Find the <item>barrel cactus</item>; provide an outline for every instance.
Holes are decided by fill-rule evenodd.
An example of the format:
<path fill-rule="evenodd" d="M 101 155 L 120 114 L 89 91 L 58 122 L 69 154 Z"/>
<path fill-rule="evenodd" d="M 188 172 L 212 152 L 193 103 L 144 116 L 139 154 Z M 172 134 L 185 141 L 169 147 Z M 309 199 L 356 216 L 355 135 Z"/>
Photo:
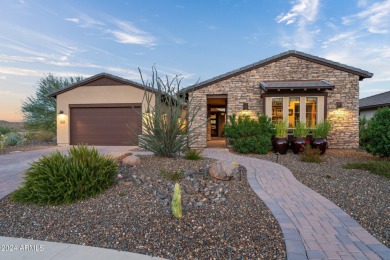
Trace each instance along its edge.
<path fill-rule="evenodd" d="M 176 218 L 181 219 L 182 217 L 182 213 L 181 196 L 180 186 L 177 182 L 174 187 L 174 193 L 172 201 L 172 213 Z"/>

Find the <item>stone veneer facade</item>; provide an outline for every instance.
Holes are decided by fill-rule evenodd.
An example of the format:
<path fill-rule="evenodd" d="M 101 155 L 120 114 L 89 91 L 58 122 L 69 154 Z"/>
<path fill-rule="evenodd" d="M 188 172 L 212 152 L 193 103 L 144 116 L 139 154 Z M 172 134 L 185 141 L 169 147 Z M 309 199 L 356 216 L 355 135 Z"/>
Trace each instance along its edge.
<path fill-rule="evenodd" d="M 335 85 L 334 91 L 327 90 L 328 95 L 325 104 L 327 111 L 326 118 L 330 120 L 333 124 L 333 128 L 328 138 L 330 148 L 358 148 L 359 142 L 359 130 L 358 126 L 359 108 L 358 104 L 359 100 L 359 76 L 350 72 L 344 71 L 309 60 L 293 56 L 288 56 L 268 64 L 259 66 L 222 80 L 217 80 L 190 92 L 190 99 L 193 98 L 193 102 L 200 106 L 200 110 L 193 123 L 193 127 L 198 127 L 195 134 L 191 137 L 191 147 L 196 148 L 207 147 L 207 95 L 216 94 L 227 94 L 227 115 L 237 114 L 241 112 L 244 102 L 248 103 L 251 114 L 264 113 L 263 108 L 261 94 L 261 89 L 258 84 L 262 81 L 287 81 L 318 80 L 325 80 Z M 344 107 L 336 110 L 336 102 L 341 101 Z"/>

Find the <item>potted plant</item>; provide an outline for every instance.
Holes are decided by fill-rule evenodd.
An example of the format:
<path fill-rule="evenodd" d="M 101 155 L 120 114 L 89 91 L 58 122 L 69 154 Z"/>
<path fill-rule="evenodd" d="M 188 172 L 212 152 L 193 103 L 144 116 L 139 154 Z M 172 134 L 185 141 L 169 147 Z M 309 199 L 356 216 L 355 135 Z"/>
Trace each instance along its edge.
<path fill-rule="evenodd" d="M 285 121 L 281 121 L 283 122 L 279 122 L 275 123 L 275 137 L 273 141 L 273 145 L 275 152 L 277 152 L 281 154 L 286 154 L 287 152 L 288 147 L 287 132 L 288 131 L 287 124 Z"/>
<path fill-rule="evenodd" d="M 294 136 L 293 138 L 292 145 L 294 154 L 297 154 L 305 149 L 306 143 L 306 136 L 308 135 L 309 131 L 309 130 L 304 122 L 297 122 L 293 131 Z"/>
<path fill-rule="evenodd" d="M 324 154 L 327 148 L 327 137 L 332 127 L 331 123 L 329 121 L 325 120 L 319 123 L 318 123 L 316 128 L 312 131 L 313 136 L 313 140 L 311 142 L 311 147 L 313 148 L 317 148 L 320 150 L 320 154 Z"/>

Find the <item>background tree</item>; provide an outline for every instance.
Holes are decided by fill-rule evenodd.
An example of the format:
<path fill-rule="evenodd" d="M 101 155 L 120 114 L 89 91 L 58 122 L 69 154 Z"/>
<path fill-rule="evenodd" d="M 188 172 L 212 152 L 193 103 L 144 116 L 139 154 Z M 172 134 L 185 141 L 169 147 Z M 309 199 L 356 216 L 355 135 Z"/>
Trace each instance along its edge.
<path fill-rule="evenodd" d="M 142 115 L 143 129 L 142 135 L 139 138 L 139 146 L 147 150 L 154 152 L 155 156 L 174 157 L 187 150 L 189 145 L 195 141 L 196 131 L 198 127 L 193 126 L 193 122 L 200 109 L 199 105 L 195 104 L 191 98 L 187 99 L 187 92 L 180 87 L 181 79 L 177 76 L 170 80 L 167 75 L 165 79 L 159 78 L 156 68 L 153 66 L 152 76 L 150 82 L 145 82 L 140 71 L 142 81 L 145 86 L 150 89 L 154 89 L 154 94 L 146 89 L 144 99 L 146 102 L 148 112 Z M 155 100 L 154 104 L 151 103 L 153 95 L 155 96 Z M 186 137 L 191 136 L 191 139 Z"/>
<path fill-rule="evenodd" d="M 68 78 L 56 77 L 50 74 L 45 77 L 40 79 L 37 84 L 37 88 L 35 96 L 31 96 L 27 98 L 27 100 L 23 102 L 22 107 L 22 112 L 24 116 L 25 128 L 31 130 L 42 130 L 51 132 L 56 133 L 56 99 L 46 96 L 50 93 L 78 82 L 84 78 L 80 77 L 70 77 Z"/>
<path fill-rule="evenodd" d="M 390 108 L 386 107 L 377 110 L 373 118 L 368 121 L 367 127 L 364 134 L 365 136 L 364 144 L 364 148 L 370 153 L 374 155 L 377 155 L 381 157 L 390 157 Z"/>

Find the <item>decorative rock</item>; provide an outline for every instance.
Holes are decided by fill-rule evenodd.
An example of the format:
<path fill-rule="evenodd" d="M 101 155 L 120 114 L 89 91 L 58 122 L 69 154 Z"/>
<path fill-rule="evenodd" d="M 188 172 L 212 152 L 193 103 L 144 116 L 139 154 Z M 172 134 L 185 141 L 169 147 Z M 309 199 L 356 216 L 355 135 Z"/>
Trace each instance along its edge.
<path fill-rule="evenodd" d="M 134 155 L 130 152 L 112 152 L 108 153 L 104 155 L 105 157 L 114 159 L 117 163 L 121 163 L 123 160 L 125 158 L 129 156 Z"/>
<path fill-rule="evenodd" d="M 136 166 L 141 164 L 141 161 L 139 157 L 133 155 L 129 155 L 131 156 L 128 156 L 122 160 L 122 163 L 129 166 Z"/>
<path fill-rule="evenodd" d="M 228 162 L 223 161 L 215 161 L 211 166 L 209 172 L 210 176 L 215 179 L 222 180 L 230 180 L 234 177 L 238 176 L 239 172 L 239 166 L 233 164 Z"/>

